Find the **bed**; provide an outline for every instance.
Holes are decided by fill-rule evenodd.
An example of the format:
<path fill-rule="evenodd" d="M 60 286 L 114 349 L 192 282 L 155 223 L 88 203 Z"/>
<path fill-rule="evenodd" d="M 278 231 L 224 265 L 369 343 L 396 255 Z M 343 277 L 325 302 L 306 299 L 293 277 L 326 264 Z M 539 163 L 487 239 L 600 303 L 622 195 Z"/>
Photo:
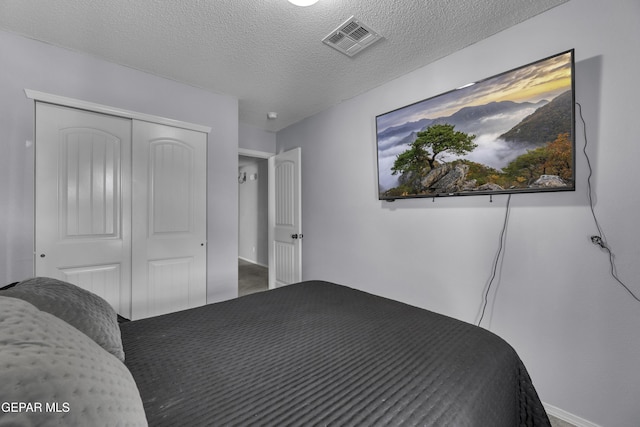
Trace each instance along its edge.
<path fill-rule="evenodd" d="M 105 353 L 109 368 L 88 389 L 104 386 L 105 379 L 118 375 L 118 391 L 101 391 L 97 394 L 110 401 L 108 410 L 95 408 L 83 394 L 58 394 L 57 402 L 71 408 L 65 413 L 30 414 L 41 421 L 53 416 L 67 417 L 65 421 L 76 421 L 80 411 L 89 414 L 93 425 L 208 426 L 492 426 L 550 426 L 549 421 L 525 367 L 513 348 L 493 333 L 461 321 L 343 286 L 321 281 L 309 281 L 228 301 L 156 317 L 117 324 L 118 332 L 97 347 Z M 47 400 L 22 391 L 7 395 L 13 400 Z M 106 350 L 109 340 L 121 342 L 121 349 Z M 6 340 L 0 340 L 0 361 L 4 362 Z M 4 384 L 24 384 L 17 378 L 2 378 Z M 0 412 L 0 426 L 3 416 L 18 419 L 15 413 Z M 6 321 L 0 313 L 4 330 Z"/>

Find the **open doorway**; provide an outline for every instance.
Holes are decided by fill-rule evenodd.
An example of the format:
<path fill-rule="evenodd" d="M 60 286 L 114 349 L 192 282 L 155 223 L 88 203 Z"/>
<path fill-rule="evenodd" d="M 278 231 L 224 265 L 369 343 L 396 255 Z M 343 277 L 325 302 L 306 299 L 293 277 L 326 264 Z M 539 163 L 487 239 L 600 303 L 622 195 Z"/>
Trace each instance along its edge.
<path fill-rule="evenodd" d="M 268 237 L 268 162 L 266 158 L 240 154 L 238 161 L 238 209 L 239 215 L 238 222 L 239 226 L 238 235 L 238 297 L 261 291 L 267 290 L 269 277 L 268 272 Z"/>

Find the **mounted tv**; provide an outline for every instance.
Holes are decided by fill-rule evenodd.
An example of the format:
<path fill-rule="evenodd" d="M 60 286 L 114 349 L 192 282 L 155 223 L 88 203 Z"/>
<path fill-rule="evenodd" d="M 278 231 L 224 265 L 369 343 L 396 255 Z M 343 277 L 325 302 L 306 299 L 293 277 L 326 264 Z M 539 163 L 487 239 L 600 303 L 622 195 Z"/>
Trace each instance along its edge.
<path fill-rule="evenodd" d="M 444 196 L 471 195 L 484 195 L 575 190 L 575 152 L 574 51 L 570 50 L 377 116 L 376 123 L 379 199 L 391 201 L 397 199 Z"/>

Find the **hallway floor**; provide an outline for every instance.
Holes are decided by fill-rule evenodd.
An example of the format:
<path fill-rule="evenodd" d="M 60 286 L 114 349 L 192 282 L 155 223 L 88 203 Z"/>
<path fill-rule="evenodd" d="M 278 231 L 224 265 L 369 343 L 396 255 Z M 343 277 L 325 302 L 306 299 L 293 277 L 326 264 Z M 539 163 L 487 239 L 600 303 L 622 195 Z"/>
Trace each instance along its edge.
<path fill-rule="evenodd" d="M 260 265 L 254 264 L 245 260 L 239 259 L 238 262 L 238 296 L 242 296 L 258 292 L 264 291 L 268 289 L 268 268 Z"/>

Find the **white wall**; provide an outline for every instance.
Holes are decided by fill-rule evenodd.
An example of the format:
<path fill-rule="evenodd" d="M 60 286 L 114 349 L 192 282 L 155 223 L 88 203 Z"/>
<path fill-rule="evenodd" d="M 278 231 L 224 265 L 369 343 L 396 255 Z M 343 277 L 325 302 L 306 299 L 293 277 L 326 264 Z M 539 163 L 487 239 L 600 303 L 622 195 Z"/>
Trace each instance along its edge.
<path fill-rule="evenodd" d="M 260 129 L 240 122 L 238 135 L 239 143 L 238 142 L 239 148 L 267 153 L 275 153 L 276 147 L 276 133 Z"/>
<path fill-rule="evenodd" d="M 239 173 L 246 173 L 247 179 L 243 184 L 238 184 L 239 214 L 239 247 L 238 256 L 248 261 L 264 266 L 268 266 L 268 161 L 264 159 L 240 158 L 244 160 L 239 167 Z M 252 175 L 256 179 L 251 179 Z"/>
<path fill-rule="evenodd" d="M 0 33 L 0 172 L 0 283 L 10 283 L 33 275 L 34 148 L 25 141 L 33 141 L 34 111 L 33 101 L 26 98 L 24 92 L 26 88 L 139 112 L 210 126 L 208 160 L 208 302 L 237 297 L 237 196 L 238 102 L 235 98 L 218 95 L 111 63 L 5 32 Z"/>
<path fill-rule="evenodd" d="M 506 196 L 495 197 L 492 204 L 486 196 L 381 202 L 377 200 L 375 135 L 375 116 L 451 89 L 572 48 L 576 49 L 576 100 L 582 104 L 589 141 L 588 151 L 594 170 L 595 209 L 614 254 L 619 276 L 640 296 L 640 229 L 637 216 L 640 211 L 638 117 L 640 61 L 640 3 L 636 0 L 605 2 L 598 0 L 573 0 L 428 66 L 415 71 L 279 132 L 276 139 L 279 151 L 302 145 L 304 250 L 303 278 L 330 280 L 476 323 L 484 290 L 490 276 L 505 212 Z M 588 240 L 596 231 L 587 200 L 587 165 L 582 151 L 585 135 L 577 122 L 577 192 L 513 195 L 504 256 L 483 325 L 500 335 L 515 347 L 527 366 L 543 402 L 602 426 L 637 426 L 640 419 L 640 305 L 609 276 L 608 256 Z"/>

